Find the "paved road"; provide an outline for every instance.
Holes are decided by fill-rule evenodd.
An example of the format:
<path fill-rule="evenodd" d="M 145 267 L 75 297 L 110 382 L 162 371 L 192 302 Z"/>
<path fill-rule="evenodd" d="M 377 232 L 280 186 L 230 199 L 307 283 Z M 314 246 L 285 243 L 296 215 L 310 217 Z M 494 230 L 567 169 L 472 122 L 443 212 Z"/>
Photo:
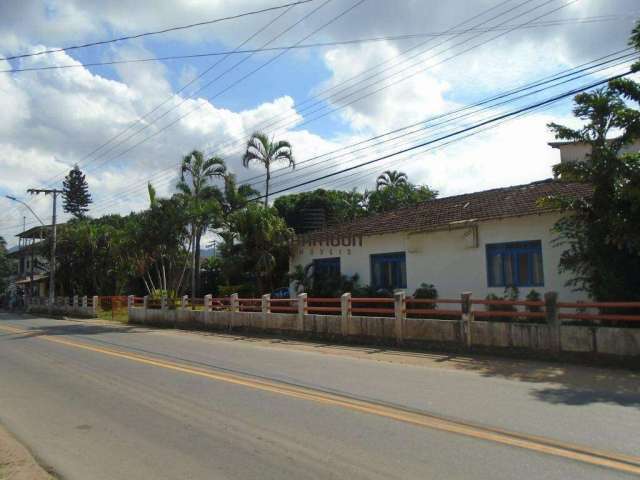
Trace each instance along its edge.
<path fill-rule="evenodd" d="M 640 377 L 629 372 L 538 363 L 380 351 L 366 348 L 353 349 L 221 336 L 34 318 L 0 313 L 0 421 L 32 450 L 40 461 L 66 479 L 291 479 L 318 478 L 381 479 L 499 479 L 636 478 L 640 473 Z"/>

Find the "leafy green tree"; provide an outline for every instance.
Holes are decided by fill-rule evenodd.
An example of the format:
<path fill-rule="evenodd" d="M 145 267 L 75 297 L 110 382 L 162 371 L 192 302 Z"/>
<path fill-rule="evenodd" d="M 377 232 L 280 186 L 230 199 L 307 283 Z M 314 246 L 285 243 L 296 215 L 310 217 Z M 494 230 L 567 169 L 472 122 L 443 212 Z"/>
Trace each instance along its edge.
<path fill-rule="evenodd" d="M 559 139 L 587 143 L 592 147 L 588 160 L 581 162 L 562 163 L 554 167 L 554 173 L 563 180 L 593 184 L 593 194 L 588 198 L 573 198 L 556 197 L 547 200 L 560 208 L 564 214 L 554 227 L 560 235 L 559 242 L 566 247 L 560 258 L 559 271 L 573 274 L 569 284 L 599 300 L 640 299 L 640 228 L 640 154 L 620 154 L 621 149 L 640 136 L 640 112 L 630 107 L 622 96 L 635 103 L 640 102 L 638 85 L 629 80 L 617 80 L 606 88 L 580 94 L 575 97 L 574 114 L 586 123 L 581 129 L 574 129 L 553 123 L 549 126 Z"/>
<path fill-rule="evenodd" d="M 6 240 L 0 235 L 0 294 L 2 294 L 6 289 L 8 285 L 8 278 L 11 273 L 11 264 L 7 255 Z"/>
<path fill-rule="evenodd" d="M 304 233 L 312 228 L 307 220 L 310 211 L 323 211 L 326 224 L 336 224 L 353 220 L 365 214 L 363 202 L 364 196 L 355 190 L 348 192 L 337 190 L 316 189 L 312 191 L 280 196 L 275 200 L 273 205 L 281 217 L 285 219 L 286 223 L 298 233 Z"/>
<path fill-rule="evenodd" d="M 559 139 L 587 143 L 590 147 L 590 154 L 586 161 L 561 163 L 554 168 L 554 174 L 563 180 L 589 183 L 594 187 L 591 197 L 575 199 L 556 197 L 544 200 L 559 207 L 565 213 L 555 226 L 560 242 L 566 246 L 559 263 L 559 271 L 573 274 L 569 284 L 598 300 L 640 300 L 640 218 L 640 157 L 638 153 L 622 154 L 622 148 L 640 138 L 640 84 L 625 78 L 612 81 L 606 88 L 580 94 L 575 97 L 574 114 L 586 124 L 578 130 L 554 123 L 548 125 Z M 630 44 L 640 51 L 640 20 L 632 32 Z M 633 70 L 640 71 L 640 62 L 635 62 Z"/>
<path fill-rule="evenodd" d="M 251 198 L 256 196 L 260 193 L 247 184 L 237 185 L 235 174 L 227 173 L 224 178 L 224 186 L 222 190 L 216 189 L 217 198 L 222 210 L 221 228 L 217 230 L 218 235 L 222 238 L 222 242 L 219 246 L 220 255 L 219 260 L 219 268 L 220 274 L 215 276 L 216 280 L 223 282 L 228 286 L 239 284 L 246 280 L 246 273 L 242 264 L 238 262 L 236 258 L 239 254 L 240 246 L 236 244 L 237 232 L 234 231 L 233 214 L 247 206 Z"/>
<path fill-rule="evenodd" d="M 67 292 L 80 295 L 111 295 L 124 293 L 130 285 L 134 272 L 127 258 L 126 238 L 124 234 L 128 218 L 117 215 L 107 215 L 97 219 L 74 219 L 60 227 L 57 243 L 57 276 L 57 283 Z"/>
<path fill-rule="evenodd" d="M 185 210 L 190 222 L 192 261 L 191 267 L 192 271 L 191 292 L 192 298 L 197 297 L 200 261 L 200 246 L 202 236 L 209 227 L 217 228 L 220 224 L 221 210 L 216 189 L 210 182 L 215 177 L 224 177 L 226 170 L 224 161 L 216 156 L 205 160 L 202 152 L 195 150 L 182 159 L 180 180 L 177 185 L 180 197 L 184 201 Z"/>
<path fill-rule="evenodd" d="M 417 186 L 409 182 L 392 185 L 373 191 L 365 192 L 365 200 L 368 214 L 375 214 L 400 208 L 412 206 L 422 202 L 437 198 L 438 192 L 426 186 Z"/>
<path fill-rule="evenodd" d="M 259 163 L 266 169 L 265 199 L 264 205 L 268 207 L 269 187 L 271 176 L 271 168 L 273 164 L 284 161 L 292 168 L 295 168 L 295 161 L 293 156 L 291 144 L 287 141 L 278 141 L 270 140 L 264 133 L 258 132 L 254 132 L 247 144 L 246 151 L 242 159 L 244 168 L 248 168 L 251 163 Z"/>
<path fill-rule="evenodd" d="M 278 214 L 275 208 L 262 206 L 251 202 L 246 208 L 236 211 L 232 216 L 233 230 L 237 233 L 239 242 L 236 257 L 242 264 L 247 272 L 251 272 L 254 276 L 258 294 L 271 290 L 275 281 L 283 283 L 288 269 L 289 245 L 293 232 Z"/>
<path fill-rule="evenodd" d="M 171 298 L 177 296 L 182 290 L 185 273 L 189 264 L 192 241 L 189 216 L 185 213 L 184 200 L 179 194 L 169 198 L 155 198 L 149 209 L 129 216 L 124 235 L 126 242 L 124 246 L 124 252 L 127 256 L 128 261 L 133 267 L 135 276 L 143 281 L 146 292 L 155 297 L 164 294 Z"/>
<path fill-rule="evenodd" d="M 81 218 L 85 216 L 89 205 L 92 201 L 85 176 L 76 164 L 73 169 L 69 171 L 63 182 L 63 208 L 65 212 L 70 213 L 76 218 Z"/>
<path fill-rule="evenodd" d="M 387 170 L 378 176 L 376 183 L 376 190 L 383 189 L 389 187 L 395 187 L 401 185 L 405 185 L 409 182 L 406 173 L 395 170 Z"/>

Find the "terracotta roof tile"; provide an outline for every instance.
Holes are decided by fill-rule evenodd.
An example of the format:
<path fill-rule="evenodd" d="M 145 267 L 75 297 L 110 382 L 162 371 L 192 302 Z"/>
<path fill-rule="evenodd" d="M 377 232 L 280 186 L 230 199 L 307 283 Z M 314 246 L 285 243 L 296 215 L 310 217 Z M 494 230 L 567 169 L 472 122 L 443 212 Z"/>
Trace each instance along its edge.
<path fill-rule="evenodd" d="M 560 195 L 574 197 L 590 196 L 593 188 L 588 184 L 563 182 L 550 179 L 527 184 L 494 189 L 466 194 L 440 198 L 412 206 L 361 219 L 316 233 L 322 235 L 328 233 L 361 234 L 366 236 L 407 231 L 415 231 L 435 229 L 458 223 L 545 213 L 554 210 L 550 208 L 543 208 L 538 205 L 538 200 L 551 195 Z"/>

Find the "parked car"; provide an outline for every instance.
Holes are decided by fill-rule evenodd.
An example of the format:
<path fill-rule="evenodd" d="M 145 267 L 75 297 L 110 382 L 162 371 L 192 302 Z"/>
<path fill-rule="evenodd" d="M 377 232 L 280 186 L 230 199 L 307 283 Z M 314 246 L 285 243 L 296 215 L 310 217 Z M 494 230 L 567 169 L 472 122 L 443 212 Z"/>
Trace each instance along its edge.
<path fill-rule="evenodd" d="M 274 298 L 281 299 L 285 299 L 290 298 L 290 296 L 289 287 L 281 287 L 271 292 L 271 297 Z"/>

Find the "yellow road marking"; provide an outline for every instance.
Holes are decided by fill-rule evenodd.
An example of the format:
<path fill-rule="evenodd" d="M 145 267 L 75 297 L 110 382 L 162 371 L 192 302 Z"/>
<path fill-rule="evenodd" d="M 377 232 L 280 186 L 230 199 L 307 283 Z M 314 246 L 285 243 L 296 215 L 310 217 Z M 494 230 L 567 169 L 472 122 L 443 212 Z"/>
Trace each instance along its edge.
<path fill-rule="evenodd" d="M 157 359 L 133 353 L 96 346 L 46 335 L 38 335 L 38 338 L 55 343 L 170 370 L 237 385 L 328 405 L 337 406 L 360 412 L 391 419 L 414 425 L 521 448 L 550 455 L 561 457 L 616 470 L 640 475 L 640 457 L 618 454 L 566 443 L 537 436 L 533 436 L 480 426 L 460 421 L 451 420 L 424 413 L 419 413 L 321 391 L 310 388 L 293 386 L 282 383 L 242 377 L 235 374 L 216 372 L 184 364 Z M 0 329 L 11 333 L 22 334 L 38 333 L 38 330 L 26 330 L 2 324 Z"/>

